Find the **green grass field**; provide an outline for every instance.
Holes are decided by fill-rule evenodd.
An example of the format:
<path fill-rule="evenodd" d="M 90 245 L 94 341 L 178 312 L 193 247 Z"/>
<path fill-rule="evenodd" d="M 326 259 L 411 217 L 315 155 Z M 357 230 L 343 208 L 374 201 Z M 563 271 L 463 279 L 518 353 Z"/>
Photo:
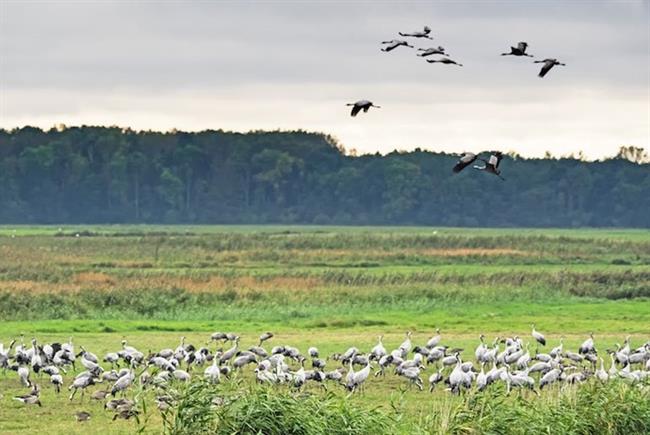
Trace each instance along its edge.
<path fill-rule="evenodd" d="M 303 351 L 315 344 L 325 354 L 343 351 L 352 344 L 367 351 L 375 344 L 377 335 L 385 333 L 387 349 L 399 345 L 406 330 L 414 331 L 414 343 L 422 343 L 439 327 L 446 343 L 465 348 L 468 359 L 478 343 L 478 335 L 530 337 L 530 323 L 545 333 L 552 347 L 565 335 L 567 345 L 575 347 L 593 330 L 599 348 L 606 349 L 630 335 L 635 345 L 650 339 L 650 230 L 483 229 L 367 227 L 207 226 L 19 226 L 0 228 L 0 342 L 6 344 L 23 333 L 27 342 L 34 336 L 43 342 L 73 338 L 76 345 L 83 345 L 98 355 L 117 350 L 123 337 L 143 351 L 176 346 L 182 334 L 200 347 L 214 330 L 233 331 L 242 335 L 242 348 L 253 344 L 260 332 L 271 330 L 277 334 L 271 344 L 292 344 Z M 101 433 L 161 432 L 163 423 L 155 407 L 149 406 L 146 425 L 130 421 L 110 421 L 112 414 L 102 411 L 101 404 L 56 397 L 43 377 L 42 408 L 26 407 L 10 398 L 23 392 L 15 372 L 0 373 L 0 433 L 84 433 L 91 429 Z M 386 381 L 370 381 L 364 393 L 347 399 L 401 415 L 400 432 L 440 432 L 445 422 L 430 420 L 430 416 L 444 414 L 463 400 L 444 392 L 422 393 L 409 389 L 403 379 L 391 378 Z M 89 423 L 77 423 L 71 414 L 83 408 L 94 415 Z M 251 379 L 252 371 L 240 378 Z"/>

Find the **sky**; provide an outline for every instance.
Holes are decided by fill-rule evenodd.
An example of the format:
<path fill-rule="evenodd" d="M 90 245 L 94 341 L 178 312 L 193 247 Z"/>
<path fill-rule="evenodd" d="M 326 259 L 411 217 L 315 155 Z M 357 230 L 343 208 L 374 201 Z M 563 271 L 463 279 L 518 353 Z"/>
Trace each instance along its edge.
<path fill-rule="evenodd" d="M 244 131 L 263 129 L 300 129 L 325 132 L 336 137 L 346 148 L 366 153 L 419 149 L 453 152 L 492 150 L 515 151 L 525 156 L 564 155 L 581 151 L 590 159 L 614 155 L 622 144 L 650 148 L 650 0 L 624 1 L 423 1 L 415 2 L 359 1 L 196 1 L 192 2 L 60 1 L 0 1 L 0 127 L 72 125 L 111 125 L 164 131 L 218 129 Z M 463 66 L 430 64 L 415 55 L 415 49 L 400 47 L 389 53 L 380 52 L 381 41 L 399 38 L 397 32 L 419 31 L 425 24 L 431 27 L 434 40 L 410 40 L 417 47 L 443 46 Z M 345 104 L 365 98 L 382 107 L 352 118 Z M 535 59 L 499 55 L 520 41 L 527 41 Z M 531 61 L 553 57 L 568 65 L 555 67 L 543 80 L 537 76 L 540 66 Z"/>

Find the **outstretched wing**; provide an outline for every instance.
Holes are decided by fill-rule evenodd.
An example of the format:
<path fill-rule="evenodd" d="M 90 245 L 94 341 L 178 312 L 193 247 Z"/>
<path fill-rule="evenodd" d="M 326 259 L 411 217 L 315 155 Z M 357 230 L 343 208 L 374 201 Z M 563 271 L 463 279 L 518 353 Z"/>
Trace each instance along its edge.
<path fill-rule="evenodd" d="M 461 157 L 453 168 L 453 173 L 458 173 L 468 166 L 476 160 L 476 155 L 472 153 L 467 153 L 462 156 Z"/>
<path fill-rule="evenodd" d="M 355 104 L 352 109 L 351 112 L 351 116 L 354 117 L 359 113 L 362 108 L 362 106 L 358 105 Z"/>
<path fill-rule="evenodd" d="M 526 49 L 528 45 L 526 42 L 519 42 L 517 47 L 521 52 L 525 52 Z"/>
<path fill-rule="evenodd" d="M 541 79 L 542 78 L 553 68 L 554 64 L 554 62 L 552 62 L 546 61 L 544 65 L 540 71 L 538 75 Z"/>

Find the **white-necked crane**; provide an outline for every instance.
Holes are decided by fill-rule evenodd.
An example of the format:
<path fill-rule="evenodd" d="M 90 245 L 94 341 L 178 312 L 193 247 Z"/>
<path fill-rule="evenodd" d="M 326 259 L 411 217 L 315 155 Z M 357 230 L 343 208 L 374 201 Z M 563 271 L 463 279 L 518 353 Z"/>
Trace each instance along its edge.
<path fill-rule="evenodd" d="M 538 61 L 534 61 L 534 63 L 543 63 L 544 65 L 541 69 L 538 75 L 542 79 L 555 65 L 566 66 L 566 64 L 560 62 L 556 59 L 552 58 L 542 60 Z"/>
<path fill-rule="evenodd" d="M 263 342 L 268 340 L 274 337 L 274 335 L 272 332 L 268 332 L 268 331 L 260 335 L 259 340 L 259 346 L 261 346 Z"/>
<path fill-rule="evenodd" d="M 431 32 L 431 28 L 427 26 L 424 26 L 423 31 L 409 32 L 410 33 L 402 32 L 398 32 L 400 36 L 407 37 L 422 38 L 433 39 L 433 37 L 429 36 Z"/>
<path fill-rule="evenodd" d="M 424 49 L 425 48 L 418 48 L 418 51 L 420 51 L 423 53 L 417 54 L 417 56 L 424 57 L 436 54 L 444 55 L 446 56 L 449 54 L 445 52 L 445 48 L 441 46 L 436 47 Z"/>
<path fill-rule="evenodd" d="M 381 106 L 374 105 L 371 101 L 365 100 L 360 100 L 354 103 L 349 103 L 345 105 L 348 106 L 353 106 L 351 112 L 351 116 L 354 117 L 363 109 L 364 113 L 368 112 L 368 111 L 370 107 L 381 108 Z"/>
<path fill-rule="evenodd" d="M 457 65 L 462 67 L 463 65 L 449 58 L 445 57 L 446 58 L 436 59 L 427 59 L 426 61 L 429 63 L 435 63 L 452 64 Z"/>
<path fill-rule="evenodd" d="M 533 324 L 531 325 L 532 329 L 532 333 L 531 334 L 536 341 L 543 346 L 547 345 L 546 344 L 546 340 L 543 334 L 542 334 L 537 331 L 536 332 L 535 325 Z"/>
<path fill-rule="evenodd" d="M 492 153 L 487 161 L 481 158 L 478 159 L 482 161 L 486 164 L 483 166 L 474 166 L 475 169 L 479 170 L 483 170 L 489 173 L 491 173 L 499 177 L 500 179 L 506 181 L 500 174 L 502 173 L 498 167 L 500 162 L 502 158 L 502 153 L 498 152 Z"/>
<path fill-rule="evenodd" d="M 477 155 L 473 153 L 467 152 L 460 157 L 458 161 L 453 168 L 453 173 L 458 173 L 462 171 L 463 169 L 471 164 L 477 159 Z"/>
<path fill-rule="evenodd" d="M 394 40 L 386 41 L 382 41 L 382 44 L 386 44 L 386 46 L 382 48 L 381 47 L 381 51 L 387 52 L 391 51 L 400 46 L 410 47 L 411 48 L 415 48 L 406 41 L 402 40 L 398 40 Z"/>
<path fill-rule="evenodd" d="M 516 56 L 521 56 L 534 57 L 533 55 L 525 53 L 528 45 L 526 42 L 519 42 L 516 48 L 512 46 L 510 47 L 511 51 L 510 53 L 502 53 L 501 56 L 505 56 L 509 55 Z"/>

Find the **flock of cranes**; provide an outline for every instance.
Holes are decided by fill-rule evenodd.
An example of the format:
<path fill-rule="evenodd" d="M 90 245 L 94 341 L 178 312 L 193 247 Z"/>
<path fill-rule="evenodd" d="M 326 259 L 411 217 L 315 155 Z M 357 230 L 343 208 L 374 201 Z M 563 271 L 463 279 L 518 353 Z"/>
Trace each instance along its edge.
<path fill-rule="evenodd" d="M 499 164 L 502 158 L 502 153 L 493 151 L 487 161 L 473 153 L 466 153 L 462 155 L 453 169 L 453 173 L 457 173 L 478 159 L 485 164 L 482 166 L 474 166 L 475 169 L 482 170 L 497 176 L 502 180 L 506 180 L 501 175 Z M 455 64 L 462 67 L 463 65 L 451 59 L 443 46 L 429 48 L 418 48 L 418 56 L 423 58 L 434 55 L 440 55 L 440 58 L 425 59 L 429 63 Z M 381 107 L 368 100 L 363 99 L 352 103 L 348 103 L 347 106 L 352 106 L 351 113 L 351 117 L 356 117 L 360 111 L 367 112 L 371 107 L 378 108 Z M 532 54 L 527 53 L 528 43 L 523 41 L 514 46 L 510 46 L 510 52 L 501 53 L 501 56 L 534 57 Z M 389 52 L 399 47 L 415 48 L 415 46 L 408 43 L 408 41 L 400 39 L 392 39 L 394 40 L 382 41 L 382 52 Z M 545 58 L 547 59 L 534 61 L 534 63 L 544 63 L 538 75 L 541 78 L 545 77 L 548 72 L 555 66 L 565 66 L 565 64 L 560 62 L 554 58 Z M 400 36 L 412 38 L 433 40 L 430 27 L 424 26 L 423 31 L 409 32 L 398 32 Z"/>
<path fill-rule="evenodd" d="M 100 358 L 82 346 L 76 349 L 71 337 L 68 342 L 41 344 L 34 338 L 28 346 L 21 337 L 19 344 L 14 340 L 5 348 L 0 342 L 0 367 L 5 374 L 15 370 L 19 383 L 30 391 L 13 399 L 28 405 L 44 406 L 40 399 L 41 385 L 50 384 L 57 396 L 66 388 L 69 393 L 68 400 L 73 401 L 78 392 L 81 403 L 87 390 L 97 386 L 90 394 L 91 399 L 104 403 L 104 409 L 115 412 L 113 418 L 128 419 L 139 414 L 137 402 L 125 396 L 135 386 L 144 389 L 151 388 L 158 408 L 164 410 L 174 405 L 174 399 L 166 390 L 175 382 L 189 382 L 192 378 L 201 377 L 212 383 L 221 383 L 234 376 L 239 378 L 248 376 L 263 384 L 276 385 L 283 384 L 299 390 L 309 383 L 326 388 L 337 385 L 352 393 L 363 390 L 370 383 L 379 382 L 389 376 L 396 376 L 409 386 L 425 390 L 424 379 L 428 379 L 428 391 L 440 388 L 458 394 L 471 389 L 481 391 L 493 385 L 503 384 L 507 394 L 514 388 L 528 389 L 539 395 L 539 391 L 552 385 L 580 384 L 588 381 L 605 382 L 615 379 L 642 385 L 650 378 L 650 340 L 634 349 L 629 337 L 614 349 L 598 351 L 592 333 L 575 352 L 565 347 L 562 339 L 548 352 L 541 351 L 547 344 L 546 338 L 532 325 L 531 340 L 525 341 L 517 336 L 505 338 L 497 337 L 489 344 L 482 333 L 470 359 L 462 357 L 464 350 L 447 345 L 439 330 L 424 343 L 415 344 L 409 331 L 400 346 L 390 350 L 383 344 L 383 336 L 379 336 L 376 345 L 365 351 L 353 346 L 342 352 L 323 357 L 317 347 L 309 347 L 305 353 L 290 345 L 275 345 L 271 349 L 262 346 L 275 336 L 271 332 L 262 333 L 256 345 L 242 349 L 238 334 L 216 332 L 201 346 L 190 345 L 183 336 L 177 347 L 144 352 L 122 341 L 120 348 Z M 81 422 L 92 416 L 85 410 L 74 415 Z M 605 371 L 605 359 L 610 367 Z"/>
<path fill-rule="evenodd" d="M 440 55 L 444 57 L 425 60 L 429 63 L 438 63 L 458 65 L 462 67 L 463 65 L 451 59 L 446 51 L 442 46 L 431 48 L 418 48 L 418 50 L 423 52 L 417 56 L 424 57 L 434 55 Z M 527 52 L 528 42 L 518 42 L 516 47 L 510 46 L 510 52 L 502 53 L 501 56 L 531 57 L 535 57 Z M 392 39 L 394 40 L 383 41 L 381 51 L 389 52 L 399 47 L 416 48 L 405 40 L 399 39 Z M 560 62 L 554 58 L 547 58 L 543 60 L 534 61 L 534 63 L 543 63 L 544 65 L 538 75 L 542 79 L 555 65 L 565 66 L 565 64 Z M 431 27 L 425 26 L 423 31 L 409 32 L 398 32 L 401 37 L 422 38 L 431 40 L 435 39 L 431 35 Z"/>

